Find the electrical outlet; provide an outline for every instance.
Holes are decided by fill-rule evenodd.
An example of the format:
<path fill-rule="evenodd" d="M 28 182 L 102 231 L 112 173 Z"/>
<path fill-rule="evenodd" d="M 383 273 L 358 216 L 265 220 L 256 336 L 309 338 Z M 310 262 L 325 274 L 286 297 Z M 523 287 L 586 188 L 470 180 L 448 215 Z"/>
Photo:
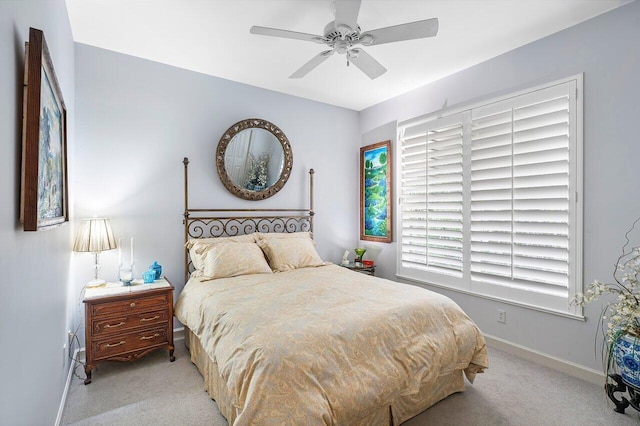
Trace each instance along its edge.
<path fill-rule="evenodd" d="M 498 310 L 498 314 L 497 319 L 498 322 L 506 324 L 506 311 L 504 310 Z"/>
<path fill-rule="evenodd" d="M 63 366 L 66 367 L 67 360 L 70 358 L 70 351 L 72 350 L 73 346 L 73 340 L 75 336 L 75 334 L 70 328 L 68 331 L 68 339 L 67 343 L 63 346 Z"/>

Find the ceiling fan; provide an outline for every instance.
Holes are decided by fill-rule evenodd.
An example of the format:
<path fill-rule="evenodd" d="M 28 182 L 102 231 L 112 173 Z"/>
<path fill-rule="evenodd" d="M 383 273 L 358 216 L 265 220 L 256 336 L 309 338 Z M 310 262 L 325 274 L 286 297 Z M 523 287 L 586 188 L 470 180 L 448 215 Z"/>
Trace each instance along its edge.
<path fill-rule="evenodd" d="M 357 20 L 362 0 L 337 0 L 331 4 L 336 19 L 325 26 L 323 36 L 259 26 L 251 26 L 250 33 L 254 34 L 310 41 L 325 45 L 331 48 L 318 54 L 292 74 L 289 78 L 302 78 L 335 53 L 346 55 L 347 65 L 351 62 L 373 80 L 388 71 L 381 64 L 357 45 L 369 46 L 400 41 L 431 37 L 436 35 L 438 31 L 438 19 L 434 18 L 362 32 Z"/>

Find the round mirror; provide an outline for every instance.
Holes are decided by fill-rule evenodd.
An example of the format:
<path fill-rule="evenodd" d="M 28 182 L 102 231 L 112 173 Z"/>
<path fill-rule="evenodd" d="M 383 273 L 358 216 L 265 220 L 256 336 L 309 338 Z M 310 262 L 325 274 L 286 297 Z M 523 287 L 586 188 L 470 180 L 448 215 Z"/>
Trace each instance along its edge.
<path fill-rule="evenodd" d="M 290 144 L 285 134 L 275 125 L 265 120 L 259 119 L 247 119 L 234 124 L 222 136 L 218 144 L 216 152 L 216 165 L 218 174 L 224 186 L 232 193 L 241 198 L 249 200 L 259 200 L 269 198 L 278 192 L 288 180 L 292 166 L 292 152 Z"/>

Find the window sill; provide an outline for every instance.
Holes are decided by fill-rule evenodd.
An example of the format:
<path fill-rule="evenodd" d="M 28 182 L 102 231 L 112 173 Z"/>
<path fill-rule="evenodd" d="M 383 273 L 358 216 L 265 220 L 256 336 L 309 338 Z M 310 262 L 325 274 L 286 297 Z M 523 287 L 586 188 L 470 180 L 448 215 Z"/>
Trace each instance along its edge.
<path fill-rule="evenodd" d="M 516 306 L 531 310 L 545 313 L 580 321 L 586 321 L 586 317 L 582 315 L 576 315 L 569 313 L 524 303 L 507 299 L 491 296 L 481 294 L 462 289 L 432 283 L 411 278 L 396 274 L 394 277 L 412 284 L 416 284 L 422 287 L 432 287 L 439 288 L 476 297 Z"/>

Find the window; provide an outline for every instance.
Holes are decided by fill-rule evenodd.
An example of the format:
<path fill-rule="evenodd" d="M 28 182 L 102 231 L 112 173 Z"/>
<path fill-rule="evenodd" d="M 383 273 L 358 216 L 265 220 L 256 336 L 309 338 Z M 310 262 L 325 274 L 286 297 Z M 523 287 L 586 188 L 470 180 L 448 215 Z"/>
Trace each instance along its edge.
<path fill-rule="evenodd" d="M 400 138 L 399 175 L 400 189 L 398 231 L 398 276 L 572 316 L 582 315 L 580 309 L 567 304 L 581 287 L 582 253 L 581 204 L 582 172 L 581 101 L 582 79 L 579 76 L 472 106 L 463 110 L 446 110 L 439 116 L 428 116 L 402 123 L 399 128 Z"/>

